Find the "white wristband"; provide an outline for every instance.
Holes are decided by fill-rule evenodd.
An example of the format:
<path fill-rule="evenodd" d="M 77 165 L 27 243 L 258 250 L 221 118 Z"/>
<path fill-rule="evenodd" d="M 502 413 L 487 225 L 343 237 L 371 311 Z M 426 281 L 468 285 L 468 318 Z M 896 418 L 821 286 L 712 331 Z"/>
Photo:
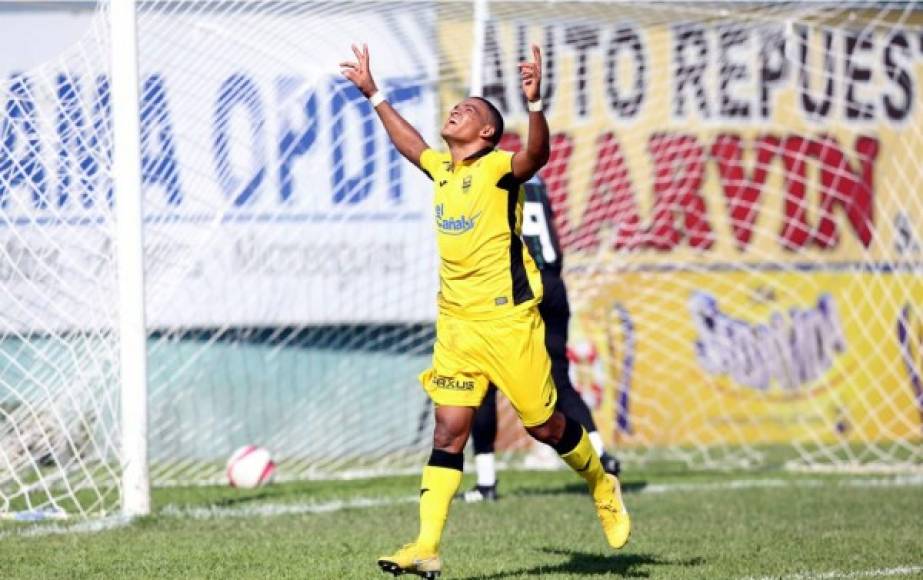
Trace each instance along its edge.
<path fill-rule="evenodd" d="M 541 98 L 535 101 L 531 101 L 527 103 L 527 107 L 529 112 L 543 112 L 543 102 Z"/>
<path fill-rule="evenodd" d="M 387 99 L 384 96 L 381 91 L 377 91 L 372 95 L 368 99 L 373 108 L 376 108 Z"/>

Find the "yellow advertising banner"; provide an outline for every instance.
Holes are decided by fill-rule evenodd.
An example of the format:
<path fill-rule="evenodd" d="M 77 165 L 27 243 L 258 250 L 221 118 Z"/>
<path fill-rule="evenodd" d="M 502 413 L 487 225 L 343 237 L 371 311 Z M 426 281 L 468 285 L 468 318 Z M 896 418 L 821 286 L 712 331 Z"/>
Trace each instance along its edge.
<path fill-rule="evenodd" d="M 501 146 L 517 150 L 526 138 L 528 121 L 515 66 L 536 42 L 544 52 L 543 100 L 552 135 L 552 156 L 540 175 L 547 185 L 564 251 L 572 308 L 572 376 L 595 406 L 596 418 L 610 439 L 647 445 L 742 443 L 920 440 L 923 433 L 923 353 L 923 163 L 923 13 L 894 11 L 840 11 L 828 20 L 823 10 L 769 13 L 755 5 L 726 10 L 702 6 L 512 3 L 492 2 L 483 45 L 483 94 L 502 110 L 508 127 Z M 468 93 L 473 27 L 469 16 L 446 12 L 441 20 L 441 105 L 444 112 Z"/>
<path fill-rule="evenodd" d="M 592 356 L 574 359 L 575 381 L 582 386 L 593 384 L 592 373 L 604 368 L 606 392 L 597 409 L 597 418 L 620 442 L 665 445 L 803 441 L 817 443 L 919 438 L 921 421 L 919 369 L 923 367 L 923 302 L 908 302 L 907 295 L 923 296 L 923 284 L 917 276 L 897 275 L 886 279 L 851 273 L 797 273 L 631 272 L 593 281 L 605 291 L 587 290 L 572 329 L 572 350 Z"/>

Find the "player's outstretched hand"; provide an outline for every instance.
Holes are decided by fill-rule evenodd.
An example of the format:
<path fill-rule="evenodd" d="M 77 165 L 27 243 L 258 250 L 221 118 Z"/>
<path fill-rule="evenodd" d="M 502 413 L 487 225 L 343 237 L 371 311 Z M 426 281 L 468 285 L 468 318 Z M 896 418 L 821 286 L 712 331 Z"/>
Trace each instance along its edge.
<path fill-rule="evenodd" d="M 357 62 L 345 61 L 340 63 L 341 73 L 357 87 L 366 98 L 371 97 L 377 90 L 377 88 L 371 74 L 369 64 L 369 53 L 367 44 L 363 44 L 361 50 L 354 43 L 351 48 L 357 59 Z"/>
<path fill-rule="evenodd" d="M 532 46 L 533 62 L 521 62 L 518 66 L 521 78 L 523 92 L 527 100 L 531 102 L 539 100 L 541 97 L 540 87 L 542 62 L 541 61 L 541 52 L 538 46 L 533 44 Z"/>

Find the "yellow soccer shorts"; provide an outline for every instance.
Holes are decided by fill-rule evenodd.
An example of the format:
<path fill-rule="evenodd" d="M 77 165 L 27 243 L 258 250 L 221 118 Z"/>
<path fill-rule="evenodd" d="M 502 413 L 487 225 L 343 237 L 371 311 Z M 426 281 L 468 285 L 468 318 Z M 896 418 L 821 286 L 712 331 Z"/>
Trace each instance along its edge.
<path fill-rule="evenodd" d="M 439 314 L 436 326 L 436 339 L 432 367 L 421 374 L 419 378 L 425 390 L 436 405 L 476 407 L 482 402 L 489 384 L 493 383 L 510 401 L 525 427 L 541 425 L 550 418 L 555 408 L 557 394 L 551 375 L 551 365 L 545 344 L 545 327 L 535 306 L 520 310 L 502 318 L 487 320 L 466 320 Z"/>

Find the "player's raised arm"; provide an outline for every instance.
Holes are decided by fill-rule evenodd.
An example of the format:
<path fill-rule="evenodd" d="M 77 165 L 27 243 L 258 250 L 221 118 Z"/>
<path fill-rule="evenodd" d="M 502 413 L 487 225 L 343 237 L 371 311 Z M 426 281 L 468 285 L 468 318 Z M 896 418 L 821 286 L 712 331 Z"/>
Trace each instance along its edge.
<path fill-rule="evenodd" d="M 392 142 L 397 150 L 406 158 L 416 166 L 420 168 L 420 157 L 422 153 L 428 146 L 418 131 L 397 112 L 378 90 L 371 73 L 369 65 L 369 53 L 367 45 L 363 44 L 361 51 L 356 45 L 352 45 L 352 49 L 357 59 L 357 62 L 345 61 L 340 63 L 342 74 L 355 85 L 364 96 L 370 100 Z"/>
<path fill-rule="evenodd" d="M 550 153 L 550 142 L 548 125 L 542 110 L 542 106 L 540 85 L 542 70 L 541 53 L 538 46 L 532 45 L 533 62 L 521 62 L 519 66 L 523 92 L 528 102 L 529 114 L 529 125 L 527 142 L 525 147 L 514 155 L 512 159 L 512 169 L 514 177 L 523 182 L 532 177 L 548 160 Z"/>

